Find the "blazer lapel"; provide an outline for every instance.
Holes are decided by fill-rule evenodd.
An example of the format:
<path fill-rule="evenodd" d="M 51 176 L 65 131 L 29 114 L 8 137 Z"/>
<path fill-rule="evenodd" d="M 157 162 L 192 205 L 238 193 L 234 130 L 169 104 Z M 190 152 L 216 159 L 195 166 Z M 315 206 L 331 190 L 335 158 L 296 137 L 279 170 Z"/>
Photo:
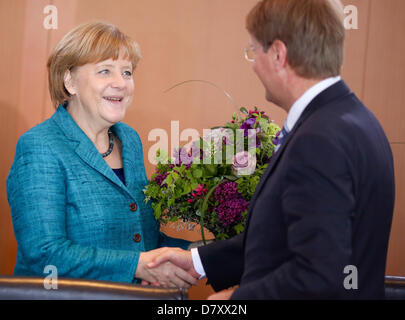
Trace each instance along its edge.
<path fill-rule="evenodd" d="M 338 98 L 341 98 L 351 93 L 350 90 L 343 80 L 341 80 L 335 84 L 325 90 L 313 99 L 304 111 L 298 120 L 293 129 L 286 137 L 283 142 L 278 151 L 274 154 L 269 163 L 268 167 L 265 172 L 261 178 L 252 198 L 249 206 L 245 230 L 247 230 L 248 226 L 256 200 L 267 180 L 276 167 L 284 151 L 288 145 L 292 138 L 296 133 L 303 122 L 307 119 L 320 108 L 326 105 L 330 102 Z"/>
<path fill-rule="evenodd" d="M 80 141 L 76 149 L 75 150 L 78 156 L 85 162 L 90 166 L 110 180 L 122 188 L 126 188 L 121 181 L 108 165 L 103 158 L 99 153 L 92 142 L 88 139 L 87 137 L 88 141 L 84 140 Z"/>
<path fill-rule="evenodd" d="M 135 174 L 139 168 L 136 168 L 134 164 L 136 163 L 135 158 L 139 156 L 142 157 L 142 151 L 134 150 L 135 146 L 129 144 L 130 139 L 125 132 L 120 124 L 120 122 L 112 127 L 113 132 L 115 133 L 120 140 L 122 144 L 122 157 L 126 186 L 129 192 L 136 190 L 139 186 L 139 182 Z M 143 158 L 140 160 L 143 161 Z"/>
<path fill-rule="evenodd" d="M 61 129 L 67 138 L 77 145 L 75 149 L 76 154 L 86 163 L 105 177 L 128 193 L 133 198 L 135 197 L 122 182 L 108 165 L 91 141 L 76 123 L 65 108 L 63 106 L 59 106 L 53 118 L 54 120 Z"/>

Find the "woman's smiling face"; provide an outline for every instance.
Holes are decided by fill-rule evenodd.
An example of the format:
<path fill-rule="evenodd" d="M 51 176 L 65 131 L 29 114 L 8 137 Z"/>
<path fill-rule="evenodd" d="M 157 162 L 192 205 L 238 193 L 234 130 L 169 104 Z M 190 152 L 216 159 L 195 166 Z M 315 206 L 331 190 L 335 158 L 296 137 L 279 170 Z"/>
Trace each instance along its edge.
<path fill-rule="evenodd" d="M 110 59 L 95 63 L 88 63 L 82 66 L 76 67 L 65 75 L 65 86 L 71 95 L 71 99 L 69 103 L 69 108 L 75 108 L 81 116 L 87 119 L 81 119 L 91 123 L 110 126 L 120 121 L 124 118 L 126 112 L 132 101 L 134 90 L 134 86 L 132 74 L 133 70 L 132 63 L 121 55 L 117 60 Z"/>

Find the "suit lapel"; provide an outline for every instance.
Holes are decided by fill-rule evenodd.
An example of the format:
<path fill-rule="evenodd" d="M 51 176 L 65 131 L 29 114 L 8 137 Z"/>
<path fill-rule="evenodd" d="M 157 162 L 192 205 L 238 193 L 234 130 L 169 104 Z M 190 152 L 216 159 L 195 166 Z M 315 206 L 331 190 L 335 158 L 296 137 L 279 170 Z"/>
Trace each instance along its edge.
<path fill-rule="evenodd" d="M 76 144 L 75 152 L 83 161 L 126 192 L 133 198 L 135 198 L 128 188 L 122 182 L 108 165 L 91 141 L 76 123 L 67 111 L 63 106 L 59 106 L 53 118 L 54 120 L 61 129 L 65 135 L 72 143 Z M 132 170 L 126 170 L 124 169 L 125 175 Z M 131 180 L 126 177 L 126 181 L 131 181 Z M 120 140 L 122 141 L 121 137 L 117 135 Z M 112 127 L 114 131 L 116 125 Z M 125 161 L 124 163 L 124 167 L 125 169 Z"/>
<path fill-rule="evenodd" d="M 275 169 L 278 163 L 281 159 L 282 154 L 295 134 L 299 131 L 300 126 L 313 114 L 319 109 L 335 99 L 341 98 L 351 93 L 349 89 L 343 80 L 341 80 L 335 84 L 325 90 L 315 97 L 306 108 L 298 120 L 293 129 L 286 137 L 283 142 L 278 151 L 274 154 L 269 163 L 268 167 L 265 172 L 261 178 L 259 183 L 250 202 L 245 229 L 247 230 L 252 214 L 257 198 L 261 191 L 267 180 Z"/>

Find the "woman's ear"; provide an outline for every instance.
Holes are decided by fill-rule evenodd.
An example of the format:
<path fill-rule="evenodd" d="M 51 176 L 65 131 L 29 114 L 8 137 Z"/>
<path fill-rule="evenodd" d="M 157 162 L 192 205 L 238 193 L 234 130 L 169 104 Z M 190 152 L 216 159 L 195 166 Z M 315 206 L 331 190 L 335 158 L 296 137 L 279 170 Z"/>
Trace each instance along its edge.
<path fill-rule="evenodd" d="M 66 89 L 71 96 L 75 94 L 76 93 L 75 88 L 73 82 L 73 76 L 71 70 L 67 70 L 65 73 L 64 78 L 64 85 Z"/>

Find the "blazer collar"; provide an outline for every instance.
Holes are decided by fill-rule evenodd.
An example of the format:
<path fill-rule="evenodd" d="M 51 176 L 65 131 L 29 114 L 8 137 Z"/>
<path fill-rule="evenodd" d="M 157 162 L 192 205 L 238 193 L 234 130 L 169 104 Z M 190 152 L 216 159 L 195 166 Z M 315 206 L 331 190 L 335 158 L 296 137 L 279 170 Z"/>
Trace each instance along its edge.
<path fill-rule="evenodd" d="M 122 182 L 108 165 L 96 148 L 93 143 L 73 119 L 63 105 L 60 105 L 52 118 L 67 138 L 76 144 L 75 151 L 80 158 L 90 166 L 96 170 L 101 174 L 121 188 L 133 198 L 135 198 L 133 192 L 135 183 L 133 175 L 134 169 L 132 163 L 134 162 L 132 158 L 134 153 L 130 151 L 128 145 L 129 141 L 123 129 L 121 123 L 117 123 L 111 127 L 112 131 L 115 133 L 122 144 L 122 152 L 124 172 L 127 186 L 122 183 Z"/>
<path fill-rule="evenodd" d="M 246 229 L 252 213 L 254 206 L 256 200 L 258 196 L 266 181 L 271 174 L 275 168 L 283 153 L 285 149 L 293 137 L 299 129 L 302 123 L 306 121 L 309 117 L 322 107 L 339 98 L 341 98 L 351 93 L 350 89 L 342 79 L 340 81 L 328 88 L 323 91 L 313 99 L 304 111 L 298 120 L 293 129 L 286 137 L 283 142 L 278 151 L 274 154 L 269 163 L 268 167 L 265 172 L 261 178 L 259 183 L 250 202 L 248 218 L 246 224 Z"/>

